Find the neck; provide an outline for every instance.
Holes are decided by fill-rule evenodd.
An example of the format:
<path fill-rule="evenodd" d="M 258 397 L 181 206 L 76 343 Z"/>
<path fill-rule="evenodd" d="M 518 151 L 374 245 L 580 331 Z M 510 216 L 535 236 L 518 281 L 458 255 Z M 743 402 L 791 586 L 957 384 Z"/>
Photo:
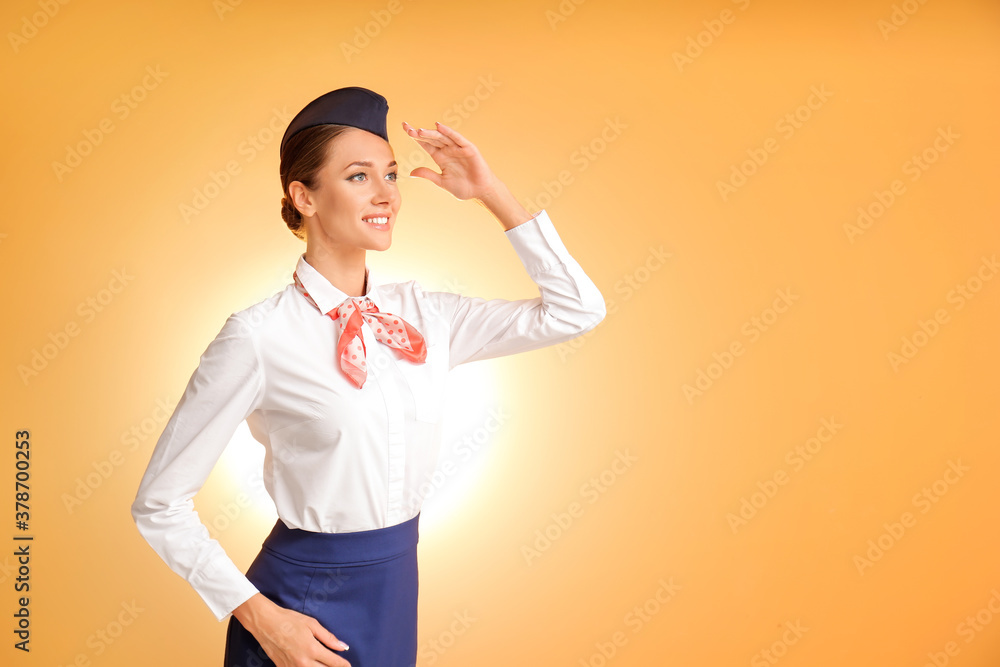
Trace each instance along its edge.
<path fill-rule="evenodd" d="M 322 275 L 335 287 L 349 296 L 364 296 L 367 291 L 367 274 L 365 266 L 365 250 L 361 248 L 336 249 L 325 247 L 317 247 L 307 244 L 305 258 L 308 263 Z"/>

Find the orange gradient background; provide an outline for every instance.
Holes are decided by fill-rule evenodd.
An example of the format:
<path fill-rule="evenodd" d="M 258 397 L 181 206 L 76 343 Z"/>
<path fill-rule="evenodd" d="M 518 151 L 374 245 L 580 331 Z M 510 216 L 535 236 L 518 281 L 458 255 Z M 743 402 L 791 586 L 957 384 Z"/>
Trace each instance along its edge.
<path fill-rule="evenodd" d="M 500 177 L 532 211 L 543 204 L 569 250 L 605 295 L 609 315 L 594 331 L 568 344 L 455 368 L 441 458 L 460 464 L 426 503 L 420 524 L 420 666 L 567 665 L 992 666 L 1000 660 L 998 376 L 1000 208 L 995 195 L 1000 151 L 1000 6 L 994 0 L 601 2 L 284 2 L 205 0 L 158 3 L 18 1 L 3 4 L 4 200 L 0 252 L 5 312 L 3 429 L 31 431 L 31 652 L 14 650 L 14 447 L 4 455 L 0 575 L 0 660 L 6 665 L 221 665 L 225 627 L 139 536 L 128 511 L 155 442 L 204 349 L 229 315 L 284 288 L 302 246 L 279 217 L 278 143 L 290 116 L 320 93 L 349 84 L 370 87 L 389 98 L 389 137 L 405 172 L 431 162 L 399 126 L 449 123 L 477 145 Z M 390 252 L 368 254 L 382 281 L 417 279 L 428 288 L 511 300 L 538 296 L 497 222 L 477 203 L 461 202 L 424 180 L 401 178 L 403 205 Z M 247 491 L 260 450 L 242 427 L 195 503 L 239 567 L 247 568 L 276 516 L 268 499 Z M 876 214 L 858 227 L 859 206 Z"/>

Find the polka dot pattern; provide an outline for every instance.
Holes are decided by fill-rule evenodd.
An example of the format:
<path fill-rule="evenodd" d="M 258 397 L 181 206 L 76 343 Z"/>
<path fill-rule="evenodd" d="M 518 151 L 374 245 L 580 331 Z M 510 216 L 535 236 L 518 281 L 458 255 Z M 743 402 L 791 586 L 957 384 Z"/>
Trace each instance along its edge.
<path fill-rule="evenodd" d="M 357 297 L 348 297 L 340 305 L 325 314 L 332 319 L 337 330 L 337 353 L 341 369 L 355 386 L 361 389 L 366 379 L 366 351 L 360 331 L 363 322 L 367 322 L 374 332 L 376 340 L 399 351 L 403 357 L 416 363 L 424 363 L 426 359 L 426 349 L 423 337 L 417 330 L 399 316 L 380 312 L 375 303 L 367 296 Z M 305 289 L 296 272 L 292 276 L 297 289 L 319 311 L 318 305 Z"/>

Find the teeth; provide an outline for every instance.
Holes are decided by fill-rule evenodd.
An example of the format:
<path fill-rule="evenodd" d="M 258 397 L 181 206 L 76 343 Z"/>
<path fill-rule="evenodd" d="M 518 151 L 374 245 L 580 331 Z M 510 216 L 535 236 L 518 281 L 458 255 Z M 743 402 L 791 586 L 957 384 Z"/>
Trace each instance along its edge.
<path fill-rule="evenodd" d="M 377 217 L 375 218 L 366 218 L 365 221 L 369 223 L 379 225 L 388 223 L 388 217 Z"/>

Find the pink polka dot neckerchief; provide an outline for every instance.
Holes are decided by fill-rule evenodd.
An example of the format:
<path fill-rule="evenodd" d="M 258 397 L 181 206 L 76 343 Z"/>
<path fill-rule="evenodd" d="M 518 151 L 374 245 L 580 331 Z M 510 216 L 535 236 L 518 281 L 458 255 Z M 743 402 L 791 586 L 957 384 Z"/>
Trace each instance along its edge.
<path fill-rule="evenodd" d="M 367 322 L 372 329 L 377 340 L 399 351 L 403 357 L 417 363 L 424 363 L 426 359 L 426 349 L 423 336 L 401 317 L 379 311 L 377 306 L 367 296 L 357 297 L 348 297 L 340 305 L 325 314 L 333 320 L 337 330 L 337 356 L 340 360 L 340 368 L 358 388 L 362 387 L 366 379 L 366 350 L 360 329 L 363 322 Z M 319 307 L 305 289 L 295 271 L 293 279 L 297 289 L 319 311 Z"/>

